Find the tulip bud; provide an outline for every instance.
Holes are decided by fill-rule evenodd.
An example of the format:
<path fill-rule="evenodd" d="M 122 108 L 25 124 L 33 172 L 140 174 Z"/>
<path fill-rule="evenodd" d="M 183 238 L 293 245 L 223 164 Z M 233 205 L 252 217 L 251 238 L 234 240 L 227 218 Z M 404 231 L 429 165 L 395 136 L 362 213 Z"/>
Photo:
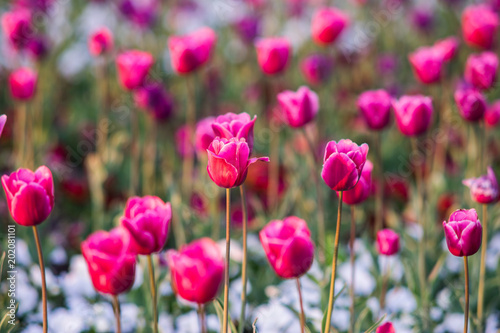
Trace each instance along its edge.
<path fill-rule="evenodd" d="M 350 205 L 354 205 L 359 204 L 363 202 L 370 196 L 372 188 L 372 176 L 373 164 L 367 159 L 366 162 L 361 173 L 361 176 L 357 184 L 351 189 L 344 192 L 343 197 L 343 202 Z"/>
<path fill-rule="evenodd" d="M 431 124 L 433 110 L 432 101 L 430 97 L 419 95 L 413 96 L 403 96 L 398 100 L 393 102 L 393 107 L 397 125 L 401 133 L 406 136 L 417 136 L 427 131 Z"/>
<path fill-rule="evenodd" d="M 180 251 L 171 250 L 167 252 L 167 259 L 170 267 L 172 286 L 174 290 L 179 296 L 188 301 L 200 304 L 204 304 L 209 302 L 215 298 L 223 280 L 224 274 L 224 262 L 222 254 L 219 248 L 215 242 L 208 238 L 203 238 L 182 247 Z"/>
<path fill-rule="evenodd" d="M 291 127 L 295 128 L 299 128 L 305 125 L 314 119 L 318 112 L 319 108 L 319 99 L 317 94 L 304 85 L 295 92 L 287 90 L 278 94 L 277 98 L 282 110 L 285 122 Z"/>
<path fill-rule="evenodd" d="M 330 76 L 333 67 L 333 63 L 332 59 L 327 56 L 320 54 L 313 54 L 303 59 L 300 64 L 300 68 L 303 75 L 307 81 L 311 84 L 320 84 L 327 81 Z"/>
<path fill-rule="evenodd" d="M 325 149 L 324 162 L 321 176 L 325 182 L 332 190 L 339 191 L 345 191 L 353 188 L 358 182 L 365 164 L 369 147 L 366 143 L 360 146 L 348 139 L 343 139 L 338 142 L 333 141 L 329 141 Z"/>
<path fill-rule="evenodd" d="M 11 94 L 13 98 L 18 100 L 25 101 L 30 100 L 34 96 L 36 88 L 37 82 L 37 73 L 32 70 L 28 68 L 21 68 L 16 70 L 9 75 L 9 86 Z"/>
<path fill-rule="evenodd" d="M 464 39 L 468 45 L 478 47 L 484 49 L 490 49 L 496 39 L 496 35 L 499 24 L 499 20 L 497 14 L 486 5 L 470 5 L 463 11 L 462 18 L 462 30 Z"/>
<path fill-rule="evenodd" d="M 259 233 L 260 240 L 269 261 L 278 276 L 285 279 L 294 278 L 298 278 L 306 273 L 310 268 L 313 262 L 314 256 L 314 245 L 311 239 L 311 235 L 306 222 L 298 217 L 291 216 L 281 220 L 274 220 L 267 224 Z"/>
<path fill-rule="evenodd" d="M 0 115 L 0 137 L 1 137 L 5 124 L 7 120 L 7 116 L 5 115 Z"/>
<path fill-rule="evenodd" d="M 1 180 L 6 196 L 8 207 L 14 221 L 19 224 L 25 226 L 35 226 L 45 221 L 50 214 L 54 206 L 54 188 L 52 175 L 50 170 L 46 166 L 41 166 L 34 172 L 28 169 L 20 169 L 8 176 L 6 175 L 2 176 Z"/>
<path fill-rule="evenodd" d="M 376 333 L 396 333 L 395 329 L 392 323 L 391 322 L 387 322 L 381 325 L 377 328 Z"/>
<path fill-rule="evenodd" d="M 357 101 L 357 105 L 368 127 L 373 130 L 382 130 L 389 124 L 392 98 L 385 90 L 373 90 L 371 91 L 366 91 L 360 95 Z"/>
<path fill-rule="evenodd" d="M 99 292 L 113 295 L 117 295 L 130 289 L 133 285 L 135 277 L 136 259 L 134 255 L 129 253 L 130 235 L 126 229 L 122 227 L 116 227 L 109 232 L 101 231 L 94 232 L 86 240 L 81 243 L 81 247 L 82 253 L 86 261 L 91 279 L 95 289 Z"/>
<path fill-rule="evenodd" d="M 380 255 L 384 255 L 389 256 L 396 254 L 399 250 L 400 247 L 399 236 L 397 233 L 390 229 L 383 229 L 377 232 L 377 249 Z"/>
<path fill-rule="evenodd" d="M 255 44 L 257 55 L 257 59 L 262 71 L 268 75 L 273 75 L 278 74 L 284 71 L 289 61 L 291 50 L 291 46 L 287 39 L 275 37 L 273 38 L 266 38 L 258 39 Z"/>
<path fill-rule="evenodd" d="M 111 32 L 107 27 L 103 27 L 94 32 L 89 38 L 88 43 L 89 52 L 93 56 L 99 56 L 103 54 L 108 53 L 113 49 L 113 36 Z"/>
<path fill-rule="evenodd" d="M 28 44 L 32 37 L 33 32 L 32 25 L 32 19 L 30 11 L 25 9 L 16 9 L 16 10 L 3 14 L 1 20 L 1 26 L 6 38 L 15 49 L 19 50 L 25 48 Z"/>
<path fill-rule="evenodd" d="M 492 168 L 488 166 L 487 170 L 487 174 L 481 176 L 477 178 L 472 178 L 464 180 L 463 184 L 470 188 L 471 198 L 476 202 L 483 204 L 489 204 L 498 201 L 499 197 L 499 186 L 494 172 Z"/>
<path fill-rule="evenodd" d="M 459 257 L 466 256 L 470 256 L 476 253 L 480 249 L 482 238 L 482 227 L 477 215 L 475 209 L 460 209 L 451 214 L 448 222 L 444 221 L 443 226 L 446 240 L 449 251 L 454 255 Z"/>
<path fill-rule="evenodd" d="M 116 61 L 119 80 L 122 87 L 127 90 L 133 90 L 141 86 L 142 86 L 149 71 L 152 66 L 154 61 L 153 57 L 150 53 L 137 50 L 130 50 L 122 53 L 117 56 Z"/>
<path fill-rule="evenodd" d="M 343 12 L 336 8 L 326 8 L 318 10 L 314 15 L 312 19 L 312 37 L 314 41 L 320 45 L 328 45 L 334 43 L 343 30 L 347 27 L 350 23 L 349 17 Z"/>
<path fill-rule="evenodd" d="M 443 64 L 443 57 L 442 53 L 433 47 L 421 47 L 414 52 L 409 55 L 409 59 L 416 77 L 420 82 L 425 84 L 429 84 L 437 82 L 441 79 Z"/>
<path fill-rule="evenodd" d="M 485 118 L 485 122 L 488 127 L 493 127 L 497 126 L 500 121 L 500 99 L 489 106 L 486 111 L 484 116 Z"/>
<path fill-rule="evenodd" d="M 140 87 L 134 91 L 133 95 L 134 97 L 134 101 L 139 108 L 148 112 L 155 120 L 164 121 L 172 116 L 174 107 L 174 102 L 171 96 L 160 83 L 147 83 Z"/>
<path fill-rule="evenodd" d="M 212 128 L 216 136 L 223 138 L 230 139 L 234 137 L 238 139 L 244 138 L 248 144 L 251 153 L 252 152 L 254 139 L 254 126 L 256 119 L 256 115 L 252 120 L 250 115 L 244 112 L 239 114 L 229 112 L 223 115 L 218 116 L 212 124 Z"/>
<path fill-rule="evenodd" d="M 472 122 L 479 121 L 483 116 L 485 112 L 486 108 L 486 100 L 482 93 L 478 90 L 473 88 L 459 88 L 454 94 L 455 101 L 457 105 L 459 113 L 466 120 Z"/>
<path fill-rule="evenodd" d="M 442 58 L 444 62 L 450 61 L 455 57 L 458 52 L 459 44 L 460 43 L 457 37 L 453 36 L 438 41 L 435 43 L 433 47 L 436 52 L 440 53 Z"/>
<path fill-rule="evenodd" d="M 499 60 L 496 54 L 492 52 L 484 52 L 479 54 L 473 54 L 469 56 L 466 63 L 465 74 L 465 78 L 468 83 L 479 89 L 483 90 L 487 90 L 491 88 L 496 81 Z"/>

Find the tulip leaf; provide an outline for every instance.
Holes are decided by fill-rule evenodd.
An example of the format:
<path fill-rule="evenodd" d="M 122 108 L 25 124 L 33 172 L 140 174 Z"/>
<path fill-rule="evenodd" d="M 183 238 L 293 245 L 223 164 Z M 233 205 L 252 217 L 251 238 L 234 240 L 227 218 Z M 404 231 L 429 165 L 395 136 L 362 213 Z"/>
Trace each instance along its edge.
<path fill-rule="evenodd" d="M 218 299 L 214 299 L 213 303 L 216 310 L 217 314 L 221 327 L 223 326 L 223 316 L 224 312 L 223 307 L 223 303 Z M 238 333 L 238 332 L 233 322 L 229 313 L 228 314 L 228 321 L 231 332 L 232 333 Z"/>
<path fill-rule="evenodd" d="M 383 316 L 374 324 L 366 331 L 364 332 L 366 333 L 370 333 L 374 331 L 384 320 L 386 316 L 385 314 L 384 316 Z"/>

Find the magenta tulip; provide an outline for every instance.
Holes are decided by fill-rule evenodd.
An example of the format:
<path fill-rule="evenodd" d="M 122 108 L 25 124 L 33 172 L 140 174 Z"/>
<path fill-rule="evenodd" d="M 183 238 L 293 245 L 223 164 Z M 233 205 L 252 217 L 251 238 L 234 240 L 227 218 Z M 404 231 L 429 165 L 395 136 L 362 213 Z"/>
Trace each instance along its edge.
<path fill-rule="evenodd" d="M 133 90 L 143 85 L 144 81 L 153 65 L 154 60 L 152 55 L 150 53 L 137 50 L 130 50 L 122 53 L 117 56 L 116 61 L 119 80 L 122 87 L 127 90 Z"/>
<path fill-rule="evenodd" d="M 325 55 L 319 54 L 313 54 L 303 59 L 300 64 L 300 69 L 303 75 L 307 81 L 311 84 L 315 85 L 323 83 L 327 81 L 331 74 L 333 66 L 333 60 L 329 57 Z"/>
<path fill-rule="evenodd" d="M 484 49 L 489 49 L 493 46 L 496 36 L 499 24 L 499 19 L 497 14 L 492 9 L 485 5 L 470 5 L 463 11 L 462 18 L 462 31 L 464 39 L 468 45 L 469 45 Z"/>
<path fill-rule="evenodd" d="M 120 12 L 126 19 L 140 28 L 148 28 L 152 26 L 156 19 L 157 15 L 161 10 L 160 0 L 120 0 L 116 1 L 112 1 L 115 6 L 117 1 L 118 8 Z M 97 1 L 107 1 L 105 0 L 94 0 Z"/>
<path fill-rule="evenodd" d="M 7 116 L 5 115 L 0 115 L 0 137 L 1 137 L 5 124 L 7 120 Z"/>
<path fill-rule="evenodd" d="M 169 38 L 168 42 L 168 46 L 170 53 L 172 68 L 179 74 L 187 74 L 196 70 L 209 61 L 217 40 L 217 35 L 211 28 L 205 27 L 183 36 L 174 36 Z"/>
<path fill-rule="evenodd" d="M 9 86 L 11 94 L 13 98 L 22 101 L 26 101 L 32 99 L 35 93 L 37 84 L 37 73 L 29 68 L 21 68 L 16 70 L 9 75 Z"/>
<path fill-rule="evenodd" d="M 153 196 L 147 196 L 143 197 L 133 197 L 128 200 L 125 209 L 124 214 L 121 218 L 121 225 L 128 230 L 131 236 L 131 252 L 143 255 L 149 255 L 160 251 L 164 246 L 167 239 L 169 227 L 172 215 L 171 207 L 170 203 L 163 202 L 160 198 Z"/>
<path fill-rule="evenodd" d="M 268 162 L 270 158 L 266 157 L 254 158 L 250 159 L 250 149 L 244 138 L 239 139 L 235 138 L 227 139 L 216 137 L 207 150 L 208 154 L 208 163 L 207 170 L 210 177 L 218 186 L 225 188 L 230 188 L 240 186 L 245 181 L 249 166 L 258 161 L 263 161 Z"/>
<path fill-rule="evenodd" d="M 399 235 L 391 229 L 383 229 L 377 232 L 377 249 L 380 255 L 384 255 L 389 256 L 396 254 L 399 250 L 400 246 Z"/>
<path fill-rule="evenodd" d="M 468 83 L 472 85 L 478 89 L 485 90 L 491 89 L 496 81 L 499 62 L 499 60 L 496 54 L 492 52 L 487 51 L 479 54 L 473 54 L 469 56 L 466 63 L 465 72 L 465 78 Z"/>
<path fill-rule="evenodd" d="M 324 8 L 319 10 L 313 15 L 312 22 L 312 37 L 314 41 L 320 45 L 328 45 L 334 43 L 338 37 L 347 27 L 350 23 L 349 17 L 339 9 L 331 7 L 333 8 Z"/>
<path fill-rule="evenodd" d="M 409 59 L 416 77 L 420 82 L 425 84 L 429 84 L 437 82 L 441 79 L 443 66 L 443 54 L 439 51 L 433 47 L 421 47 L 414 52 L 409 55 Z"/>
<path fill-rule="evenodd" d="M 393 102 L 393 107 L 397 125 L 401 133 L 406 136 L 417 136 L 427 131 L 431 124 L 433 112 L 432 100 L 430 97 L 419 95 L 415 95 L 413 96 L 403 96 L 398 100 Z"/>
<path fill-rule="evenodd" d="M 459 257 L 466 256 L 470 256 L 476 253 L 480 249 L 482 238 L 482 227 L 477 215 L 475 209 L 460 209 L 451 214 L 448 222 L 444 221 L 443 225 L 445 236 L 449 251 L 454 255 Z"/>
<path fill-rule="evenodd" d="M 33 36 L 29 42 L 27 46 L 27 51 L 30 57 L 35 61 L 40 61 L 44 59 L 47 55 L 49 51 L 50 47 L 49 42 L 44 36 Z"/>
<path fill-rule="evenodd" d="M 172 116 L 174 108 L 174 103 L 173 98 L 165 89 L 161 83 L 147 83 L 134 91 L 133 95 L 135 104 L 141 109 L 149 113 L 155 120 L 164 121 L 168 119 Z"/>
<path fill-rule="evenodd" d="M 195 135 L 195 145 L 197 153 L 206 153 L 206 151 L 209 147 L 213 140 L 216 136 L 214 131 L 212 125 L 215 122 L 216 118 L 211 116 L 202 119 L 196 124 Z"/>
<path fill-rule="evenodd" d="M 460 43 L 458 38 L 454 36 L 453 36 L 440 40 L 435 43 L 433 47 L 436 52 L 440 53 L 442 58 L 444 62 L 450 61 L 457 55 L 459 46 Z"/>
<path fill-rule="evenodd" d="M 32 21 L 32 17 L 30 11 L 25 9 L 16 9 L 10 12 L 7 12 L 2 15 L 1 22 L 2 29 L 6 38 L 15 49 L 19 50 L 25 48 L 31 40 L 33 34 Z"/>
<path fill-rule="evenodd" d="M 269 261 L 278 276 L 285 279 L 297 278 L 305 274 L 310 268 L 313 262 L 314 256 L 314 245 L 312 241 L 310 232 L 305 221 L 295 216 L 291 216 L 281 220 L 274 220 L 267 224 L 259 233 L 260 240 Z"/>
<path fill-rule="evenodd" d="M 392 98 L 385 90 L 373 90 L 371 91 L 366 91 L 360 95 L 357 101 L 357 105 L 368 127 L 373 130 L 382 130 L 389 124 Z"/>
<path fill-rule="evenodd" d="M 338 191 L 345 191 L 353 188 L 358 182 L 361 176 L 362 171 L 365 164 L 369 148 L 367 144 L 363 144 L 360 146 L 348 139 L 343 139 L 338 142 L 334 141 L 329 141 L 325 149 L 324 162 L 321 175 L 326 184 L 333 190 Z"/>
<path fill-rule="evenodd" d="M 274 37 L 272 38 L 266 38 L 258 39 L 255 44 L 257 55 L 257 59 L 260 67 L 263 72 L 268 75 L 273 75 L 278 74 L 284 71 L 288 64 L 291 52 L 291 46 L 288 40 L 284 38 Z"/>
<path fill-rule="evenodd" d="M 2 176 L 1 180 L 6 196 L 8 207 L 14 221 L 23 226 L 35 226 L 45 221 L 50 214 L 54 206 L 54 189 L 52 173 L 46 166 L 41 166 L 34 172 L 28 169 L 20 169 L 8 176 L 6 175 Z"/>
<path fill-rule="evenodd" d="M 486 110 L 487 105 L 486 100 L 483 94 L 478 90 L 474 88 L 466 88 L 459 88 L 454 94 L 455 101 L 457 105 L 460 115 L 466 120 L 472 122 L 479 121 L 483 116 Z"/>
<path fill-rule="evenodd" d="M 318 112 L 319 108 L 319 99 L 317 94 L 305 86 L 301 86 L 296 92 L 287 90 L 278 94 L 277 98 L 281 108 L 284 120 L 290 127 L 297 128 L 302 127 L 314 119 Z"/>
<path fill-rule="evenodd" d="M 464 180 L 463 184 L 470 188 L 471 198 L 476 202 L 483 204 L 489 204 L 497 202 L 499 198 L 499 186 L 494 172 L 492 168 L 488 166 L 487 170 L 487 174 L 481 176 L 477 178 L 472 178 Z"/>
<path fill-rule="evenodd" d="M 366 162 L 361 173 L 361 176 L 357 184 L 351 189 L 344 192 L 343 197 L 343 202 L 350 205 L 354 205 L 359 204 L 365 201 L 370 195 L 372 191 L 372 176 L 373 164 L 367 159 Z"/>
<path fill-rule="evenodd" d="M 88 45 L 89 51 L 92 56 L 99 56 L 103 54 L 109 53 L 113 48 L 113 36 L 111 32 L 107 27 L 103 27 L 91 34 L 88 41 Z"/>
<path fill-rule="evenodd" d="M 117 295 L 130 289 L 133 285 L 135 277 L 136 260 L 135 255 L 129 252 L 130 239 L 130 235 L 126 229 L 122 227 L 116 227 L 109 232 L 103 231 L 97 231 L 90 235 L 81 245 L 82 253 L 86 261 L 91 279 L 95 289 L 99 292 L 112 295 Z"/>
<path fill-rule="evenodd" d="M 493 127 L 497 126 L 500 122 L 500 100 L 496 101 L 488 107 L 484 115 L 486 125 L 489 127 Z"/>
<path fill-rule="evenodd" d="M 254 125 L 256 120 L 256 116 L 252 119 L 250 115 L 244 112 L 239 114 L 235 114 L 230 112 L 216 118 L 212 125 L 213 130 L 216 136 L 227 139 L 235 138 L 239 139 L 244 138 L 248 144 L 251 152 L 252 152 L 254 139 Z"/>
<path fill-rule="evenodd" d="M 175 292 L 181 297 L 186 300 L 200 304 L 204 304 L 210 302 L 216 297 L 224 276 L 224 260 L 221 251 L 215 242 L 208 238 L 202 238 L 182 247 L 180 251 L 171 250 L 167 252 L 167 259 L 170 267 L 172 286 Z"/>
<path fill-rule="evenodd" d="M 391 322 L 387 322 L 381 325 L 377 328 L 376 333 L 396 333 L 395 329 L 392 323 Z"/>

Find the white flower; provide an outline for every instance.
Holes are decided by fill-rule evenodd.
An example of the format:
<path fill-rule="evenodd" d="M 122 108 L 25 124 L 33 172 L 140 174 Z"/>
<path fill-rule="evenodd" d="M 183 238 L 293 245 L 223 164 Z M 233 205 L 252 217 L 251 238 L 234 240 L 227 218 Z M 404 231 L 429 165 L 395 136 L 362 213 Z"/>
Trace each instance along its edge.
<path fill-rule="evenodd" d="M 96 293 L 92 284 L 85 259 L 80 255 L 76 255 L 71 258 L 70 263 L 69 272 L 63 276 L 61 283 L 64 293 L 67 297 L 72 296 L 78 296 L 93 297 Z"/>
<path fill-rule="evenodd" d="M 368 296 L 371 294 L 376 287 L 376 281 L 370 273 L 365 267 L 365 266 L 355 261 L 354 287 L 355 295 Z M 347 286 L 351 286 L 351 274 L 352 268 L 350 262 L 347 262 L 340 265 L 339 270 L 339 277 L 343 279 L 346 282 Z"/>
<path fill-rule="evenodd" d="M 451 313 L 446 315 L 442 323 L 435 328 L 434 333 L 459 333 L 463 331 L 464 325 L 464 314 L 462 313 Z M 470 321 L 469 323 L 469 328 L 470 326 Z"/>
<path fill-rule="evenodd" d="M 411 292 L 407 288 L 403 287 L 397 287 L 388 291 L 386 295 L 386 308 L 389 313 L 411 313 L 416 310 L 417 306 L 416 300 Z"/>
<path fill-rule="evenodd" d="M 77 313 L 71 312 L 66 309 L 62 308 L 57 308 L 50 313 L 51 331 L 55 333 L 80 333 L 88 328 L 83 318 Z"/>

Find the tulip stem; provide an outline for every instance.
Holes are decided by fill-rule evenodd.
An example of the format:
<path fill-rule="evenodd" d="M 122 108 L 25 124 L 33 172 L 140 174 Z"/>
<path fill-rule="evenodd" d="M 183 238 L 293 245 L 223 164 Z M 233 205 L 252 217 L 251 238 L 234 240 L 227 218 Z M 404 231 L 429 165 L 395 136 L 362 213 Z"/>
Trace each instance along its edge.
<path fill-rule="evenodd" d="M 323 333 L 329 333 L 331 326 L 331 319 L 333 310 L 334 302 L 334 288 L 335 284 L 336 270 L 338 251 L 340 231 L 340 227 L 342 211 L 342 207 L 343 191 L 338 191 L 340 192 L 339 196 L 338 207 L 337 221 L 335 238 L 334 245 L 334 250 L 332 262 L 332 268 L 331 281 L 328 306 L 326 319 L 325 326 Z"/>
<path fill-rule="evenodd" d="M 140 138 L 140 134 L 139 121 L 136 109 L 132 108 L 130 111 L 130 119 L 132 135 L 131 163 L 130 176 L 130 191 L 132 195 L 137 195 L 139 187 L 140 150 L 139 144 Z"/>
<path fill-rule="evenodd" d="M 390 274 L 390 267 L 387 256 L 382 256 L 382 261 L 385 262 L 385 273 L 384 270 L 384 264 L 382 264 L 382 275 L 383 273 L 381 291 L 379 305 L 380 303 L 380 311 L 384 310 L 385 308 L 385 300 L 388 287 L 388 285 Z"/>
<path fill-rule="evenodd" d="M 243 252 L 242 273 L 242 277 L 241 308 L 238 332 L 243 333 L 245 325 L 245 314 L 246 302 L 247 280 L 247 235 L 248 219 L 246 201 L 245 193 L 243 185 L 239 185 L 240 191 L 242 209 L 243 217 Z"/>
<path fill-rule="evenodd" d="M 108 116 L 109 88 L 107 65 L 107 57 L 103 56 L 100 60 L 101 61 L 97 66 L 97 77 L 100 82 L 99 93 L 100 104 L 101 104 L 98 112 L 96 128 L 97 138 L 97 151 L 104 165 L 106 165 L 108 159 L 106 151 L 107 146 L 109 121 Z"/>
<path fill-rule="evenodd" d="M 191 179 L 194 166 L 194 157 L 191 151 L 191 147 L 195 129 L 196 117 L 196 104 L 195 100 L 196 96 L 191 85 L 190 78 L 186 76 L 186 89 L 187 99 L 186 121 L 187 137 L 184 141 L 184 149 L 187 155 L 184 156 L 183 163 L 182 186 L 183 193 L 189 198 L 192 188 L 192 183 Z"/>
<path fill-rule="evenodd" d="M 304 333 L 305 331 L 305 314 L 303 304 L 302 294 L 301 290 L 300 279 L 298 278 L 296 278 L 298 293 L 299 297 L 300 309 L 300 319 L 301 329 L 301 333 Z"/>
<path fill-rule="evenodd" d="M 225 263 L 225 269 L 224 292 L 224 311 L 223 318 L 222 333 L 227 333 L 228 321 L 228 304 L 229 282 L 229 274 L 230 252 L 230 193 L 230 188 L 226 188 L 226 240 Z"/>
<path fill-rule="evenodd" d="M 487 211 L 487 205 L 483 203 L 482 230 L 482 236 L 481 257 L 479 278 L 478 295 L 477 315 L 480 327 L 480 332 L 483 325 L 483 317 L 484 295 L 484 291 L 486 268 L 486 256 L 488 237 Z"/>
<path fill-rule="evenodd" d="M 42 290 L 42 295 L 43 317 L 43 333 L 47 333 L 48 329 L 47 305 L 47 297 L 46 284 L 45 269 L 42 251 L 38 232 L 37 227 L 33 225 L 33 231 L 39 260 L 41 276 Z"/>
<path fill-rule="evenodd" d="M 153 329 L 154 333 L 158 333 L 158 323 L 157 302 L 157 297 L 155 281 L 155 276 L 152 255 L 148 255 L 148 264 L 149 268 L 150 284 L 152 301 L 153 309 Z"/>
<path fill-rule="evenodd" d="M 355 295 L 354 291 L 355 291 L 354 281 L 355 277 L 355 258 L 354 243 L 356 235 L 355 207 L 354 205 L 351 205 L 351 219 L 350 242 L 350 254 L 351 274 L 350 281 L 351 279 L 350 290 L 351 303 L 350 306 L 350 327 L 349 332 L 354 333 L 355 319 L 355 310 L 354 305 L 355 299 Z"/>
<path fill-rule="evenodd" d="M 377 131 L 375 134 L 375 152 L 378 168 L 378 179 L 379 183 L 376 189 L 376 200 L 375 204 L 376 208 L 375 221 L 375 230 L 374 234 L 376 235 L 378 231 L 383 228 L 383 192 L 384 186 L 383 171 L 382 146 L 381 137 L 381 133 Z"/>
<path fill-rule="evenodd" d="M 121 329 L 120 314 L 120 306 L 119 301 L 117 295 L 113 295 L 112 298 L 112 302 L 115 316 L 116 324 L 116 333 L 121 333 Z"/>
<path fill-rule="evenodd" d="M 203 305 L 202 304 L 198 304 L 198 311 L 200 322 L 200 332 L 203 333 L 207 333 L 207 330 L 205 316 L 205 309 Z"/>
<path fill-rule="evenodd" d="M 464 326 L 464 333 L 467 333 L 468 329 L 468 325 L 469 307 L 469 279 L 468 264 L 468 260 L 467 256 L 464 256 L 464 263 L 465 283 L 465 305 Z"/>

